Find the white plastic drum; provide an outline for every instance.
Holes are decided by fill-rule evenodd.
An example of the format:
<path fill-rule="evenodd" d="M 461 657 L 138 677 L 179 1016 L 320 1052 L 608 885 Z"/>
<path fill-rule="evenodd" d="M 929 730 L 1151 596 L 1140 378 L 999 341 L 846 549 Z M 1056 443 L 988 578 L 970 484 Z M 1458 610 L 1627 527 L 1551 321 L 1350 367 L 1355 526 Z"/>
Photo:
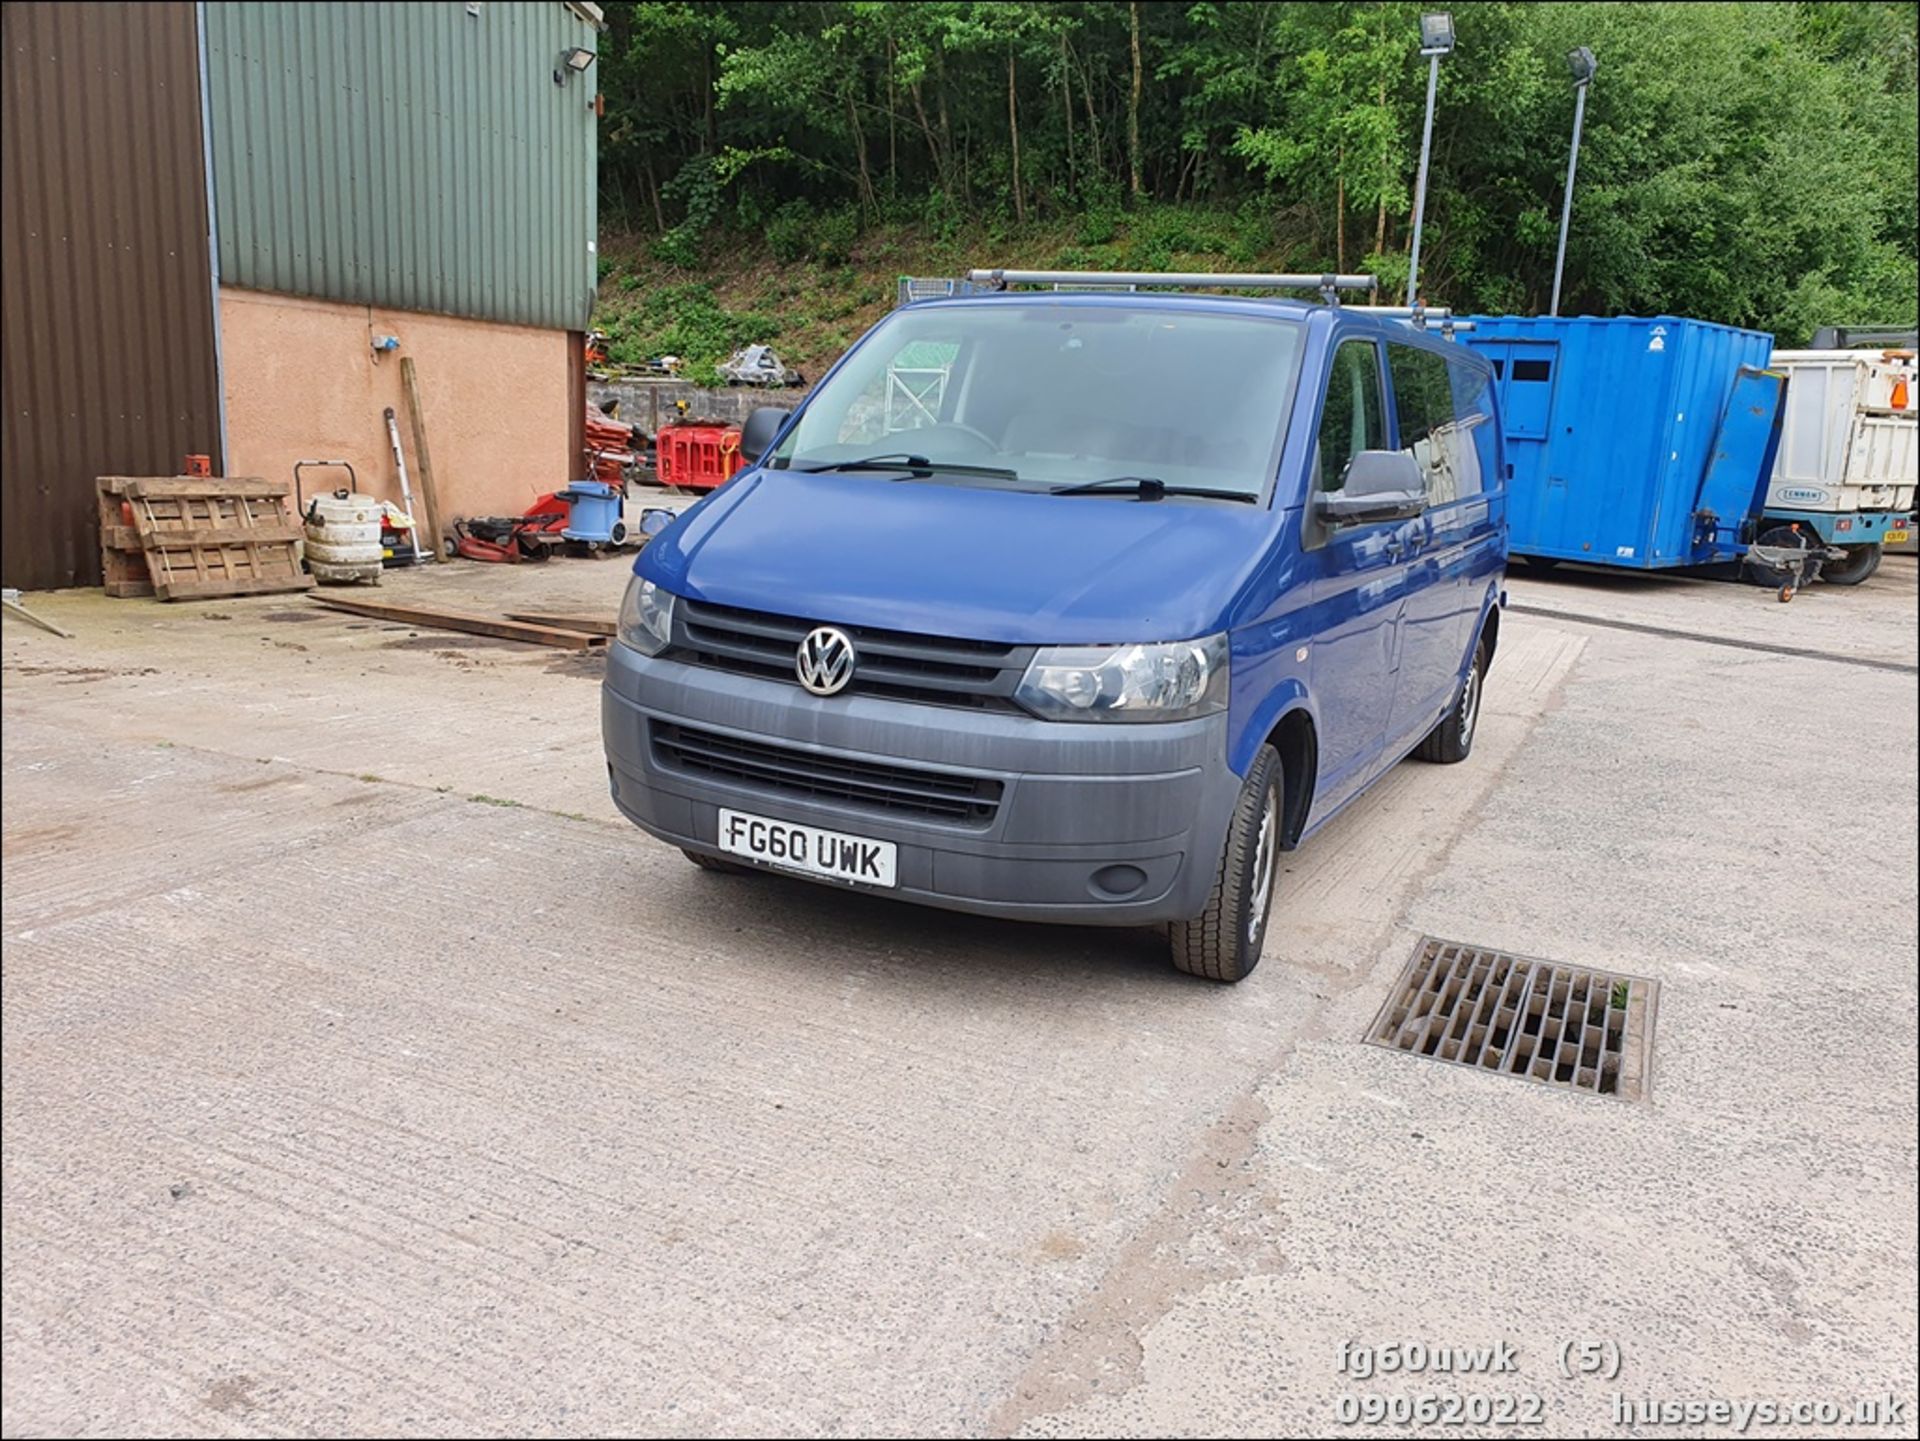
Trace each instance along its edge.
<path fill-rule="evenodd" d="M 305 556 L 317 579 L 338 581 L 363 578 L 361 573 L 349 577 L 340 573 L 349 567 L 362 572 L 370 566 L 376 575 L 384 556 L 381 541 L 382 503 L 375 497 L 344 490 L 316 496 L 305 513 Z"/>

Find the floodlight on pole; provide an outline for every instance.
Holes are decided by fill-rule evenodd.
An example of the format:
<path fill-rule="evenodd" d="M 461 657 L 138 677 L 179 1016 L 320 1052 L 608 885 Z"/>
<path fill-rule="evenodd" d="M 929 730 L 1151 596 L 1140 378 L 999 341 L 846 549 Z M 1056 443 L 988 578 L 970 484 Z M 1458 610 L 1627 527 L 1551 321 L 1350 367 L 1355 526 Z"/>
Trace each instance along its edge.
<path fill-rule="evenodd" d="M 1439 62 L 1441 57 L 1452 53 L 1456 43 L 1451 15 L 1445 11 L 1422 14 L 1420 23 L 1421 55 L 1429 59 L 1429 73 L 1421 153 L 1419 167 L 1406 299 L 1408 305 L 1417 304 L 1419 267 Z"/>
<path fill-rule="evenodd" d="M 1592 49 L 1582 46 L 1569 52 L 1566 60 L 1576 88 L 1576 107 L 1551 296 L 1549 315 L 1558 316 L 1562 286 L 1566 248 L 1570 222 L 1571 206 L 1587 91 L 1597 70 L 1597 60 Z"/>

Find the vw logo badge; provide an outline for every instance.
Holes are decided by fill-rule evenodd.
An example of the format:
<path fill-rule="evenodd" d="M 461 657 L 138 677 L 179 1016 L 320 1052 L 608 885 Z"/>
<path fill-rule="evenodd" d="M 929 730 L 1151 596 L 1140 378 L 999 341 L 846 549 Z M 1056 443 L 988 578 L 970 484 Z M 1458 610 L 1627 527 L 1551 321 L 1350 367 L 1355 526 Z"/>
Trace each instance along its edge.
<path fill-rule="evenodd" d="M 798 646 L 795 669 L 798 680 L 807 691 L 820 696 L 831 696 L 843 690 L 852 679 L 856 658 L 852 642 L 844 632 L 832 627 L 820 627 L 809 633 Z"/>

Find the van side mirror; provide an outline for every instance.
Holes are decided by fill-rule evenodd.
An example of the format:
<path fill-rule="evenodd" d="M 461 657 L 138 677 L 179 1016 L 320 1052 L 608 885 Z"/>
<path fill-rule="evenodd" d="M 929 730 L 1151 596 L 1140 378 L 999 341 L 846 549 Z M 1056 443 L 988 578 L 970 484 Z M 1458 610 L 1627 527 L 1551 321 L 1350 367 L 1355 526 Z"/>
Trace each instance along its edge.
<path fill-rule="evenodd" d="M 1315 494 L 1315 512 L 1328 523 L 1373 522 L 1414 518 L 1425 511 L 1425 480 L 1418 462 L 1404 451 L 1367 450 L 1354 455 L 1345 472 L 1342 489 Z"/>
<path fill-rule="evenodd" d="M 764 457 L 790 415 L 790 411 L 777 407 L 758 407 L 749 413 L 742 427 L 740 452 L 748 463 L 756 463 Z"/>

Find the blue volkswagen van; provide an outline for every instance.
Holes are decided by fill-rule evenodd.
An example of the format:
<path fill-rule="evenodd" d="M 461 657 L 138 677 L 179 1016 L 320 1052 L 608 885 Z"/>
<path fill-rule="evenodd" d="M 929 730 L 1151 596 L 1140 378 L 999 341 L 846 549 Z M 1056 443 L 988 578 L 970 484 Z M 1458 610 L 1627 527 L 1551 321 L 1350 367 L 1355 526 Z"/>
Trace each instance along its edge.
<path fill-rule="evenodd" d="M 1042 921 L 1165 928 L 1178 969 L 1237 982 L 1258 963 L 1275 897 L 1276 864 L 1406 755 L 1448 764 L 1468 758 L 1498 632 L 1507 543 L 1503 458 L 1489 363 L 1471 350 L 1402 321 L 1338 305 L 1190 293 L 1007 291 L 904 305 L 865 334 L 794 412 L 758 410 L 743 428 L 748 467 L 657 536 L 638 557 L 608 659 L 601 714 L 613 799 L 626 816 L 710 872 L 768 869 L 937 907 Z"/>

